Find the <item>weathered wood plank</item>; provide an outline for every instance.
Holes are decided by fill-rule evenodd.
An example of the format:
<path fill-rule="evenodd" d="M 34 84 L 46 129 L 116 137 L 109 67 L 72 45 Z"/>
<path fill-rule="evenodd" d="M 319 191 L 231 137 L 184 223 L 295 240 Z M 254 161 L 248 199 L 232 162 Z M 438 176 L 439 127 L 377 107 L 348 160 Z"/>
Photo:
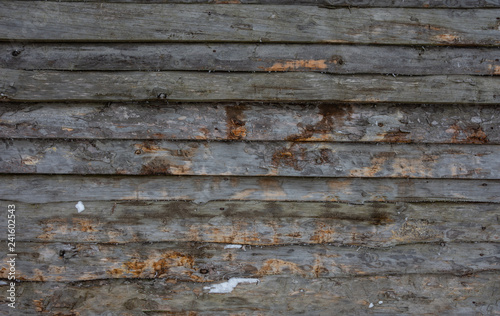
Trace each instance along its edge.
<path fill-rule="evenodd" d="M 0 189 L 0 199 L 32 203 L 39 203 L 73 201 L 147 200 L 183 200 L 201 203 L 218 200 L 236 201 L 240 200 L 289 201 L 333 201 L 353 203 L 374 202 L 412 202 L 445 201 L 500 202 L 500 180 L 427 179 L 320 178 L 280 177 L 267 178 L 257 177 L 214 177 L 192 176 L 113 176 L 25 175 L 5 175 L 0 178 L 4 184 Z"/>
<path fill-rule="evenodd" d="M 0 43 L 0 63 L 5 68 L 31 70 L 128 70 L 170 71 L 175 70 L 245 71 L 249 72 L 278 71 L 322 72 L 326 73 L 345 74 L 363 73 L 414 75 L 443 75 L 448 74 L 469 75 L 500 75 L 499 49 L 495 48 L 464 48 L 369 46 L 334 45 L 254 44 L 187 44 L 183 43 L 157 44 L 148 43 L 139 45 L 114 43 L 92 44 L 70 43 L 32 43 L 28 44 L 16 43 Z"/>
<path fill-rule="evenodd" d="M 200 175 L 267 176 L 335 177 L 434 178 L 495 179 L 500 179 L 500 145 L 467 145 L 373 144 L 339 143 L 255 142 L 202 142 L 198 141 L 180 142 L 176 141 L 102 140 L 17 140 L 1 140 L 0 145 L 0 170 L 4 173 L 59 174 Z"/>
<path fill-rule="evenodd" d="M 384 9 L 341 9 L 334 10 L 309 6 L 207 5 L 109 3 L 93 3 L 22 1 L 0 2 L 0 26 L 3 30 L 0 40 L 5 41 L 147 41 L 192 42 L 208 41 L 219 42 L 261 42 L 334 43 L 398 44 L 439 45 L 499 45 L 498 11 L 489 9 L 465 10 L 435 10 L 402 8 Z"/>
<path fill-rule="evenodd" d="M 0 69 L 0 99 L 16 101 L 28 101 L 121 100 L 125 101 L 166 99 L 172 101 L 270 101 L 274 100 L 287 101 L 312 101 L 392 102 L 421 103 L 455 103 L 496 104 L 500 99 L 499 89 L 500 77 L 449 75 L 451 76 L 396 77 L 379 75 L 337 76 L 328 74 L 292 72 L 284 73 L 220 73 L 198 72 L 80 72 L 54 71 L 27 71 Z"/>
<path fill-rule="evenodd" d="M 455 0 L 451 1 L 447 0 L 62 0 L 37 0 L 41 1 L 76 2 L 114 2 L 151 3 L 192 4 L 252 4 L 275 5 L 307 5 L 334 8 L 339 7 L 385 7 L 392 8 L 396 7 L 411 8 L 496 8 L 500 7 L 500 0 Z M 26 1 L 24 0 L 16 0 L 19 1 Z"/>
<path fill-rule="evenodd" d="M 18 241 L 123 243 L 132 242 L 208 242 L 253 245 L 308 244 L 327 243 L 338 245 L 355 245 L 373 247 L 385 247 L 403 244 L 430 242 L 500 242 L 500 205 L 484 203 L 443 203 L 401 204 L 373 203 L 358 205 L 333 203 L 279 202 L 230 202 L 220 201 L 199 205 L 187 202 L 102 202 L 86 201 L 84 212 L 77 214 L 75 202 L 36 204 L 5 202 L 16 205 L 17 229 L 22 233 L 17 236 Z"/>
<path fill-rule="evenodd" d="M 66 283 L 58 282 L 22 282 L 17 285 L 19 295 L 17 308 L 25 315 L 37 315 L 47 311 L 84 316 L 97 315 L 121 316 L 144 315 L 210 316 L 221 315 L 285 315 L 329 315 L 333 310 L 340 315 L 369 315 L 373 314 L 394 315 L 477 315 L 496 314 L 500 312 L 497 297 L 491 293 L 497 293 L 500 280 L 500 274 L 488 272 L 465 276 L 415 274 L 400 276 L 358 276 L 354 278 L 317 279 L 311 280 L 295 275 L 293 279 L 280 276 L 272 276 L 260 277 L 260 284 L 240 284 L 229 294 L 209 294 L 202 284 L 161 279 L 151 280 L 129 280 L 117 279 Z M 0 310 L 9 312 L 6 302 L 0 305 Z M 2 285 L 0 289 L 6 293 L 8 286 Z M 374 304 L 373 308 L 369 308 L 370 303 Z"/>
<path fill-rule="evenodd" d="M 224 245 L 203 243 L 134 243 L 114 245 L 108 244 L 54 243 L 34 243 L 16 242 L 16 278 L 20 280 L 35 281 L 76 281 L 112 278 L 164 278 L 184 281 L 205 282 L 221 280 L 228 277 L 245 277 L 256 278 L 267 275 L 299 275 L 310 278 L 327 277 L 342 277 L 360 275 L 399 275 L 417 273 L 447 273 L 460 275 L 486 271 L 500 271 L 500 243 L 461 243 L 405 245 L 382 249 L 378 248 L 337 247 L 328 245 L 300 246 L 270 246 L 252 247 L 248 249 L 224 249 Z M 3 262 L 0 271 L 0 278 L 8 278 L 8 263 Z M 7 253 L 3 248 L 0 252 L 5 259 Z"/>
<path fill-rule="evenodd" d="M 63 103 L 4 103 L 0 109 L 0 137 L 7 138 L 157 139 L 174 140 L 225 140 L 274 141 L 278 140 L 303 141 L 430 143 L 492 144 L 500 144 L 500 108 L 496 105 L 445 105 L 377 104 L 339 104 L 317 103 L 296 104 L 292 103 L 273 104 L 251 103 L 218 103 L 214 104 L 170 103 L 167 107 L 162 101 L 150 103 L 69 104 Z"/>

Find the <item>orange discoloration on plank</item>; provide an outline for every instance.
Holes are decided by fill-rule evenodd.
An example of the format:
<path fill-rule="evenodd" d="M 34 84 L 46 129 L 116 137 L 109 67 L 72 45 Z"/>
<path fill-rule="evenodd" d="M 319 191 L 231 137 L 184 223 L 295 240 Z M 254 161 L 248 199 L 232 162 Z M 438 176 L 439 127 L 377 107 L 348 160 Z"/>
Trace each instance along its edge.
<path fill-rule="evenodd" d="M 225 106 L 226 117 L 227 137 L 229 139 L 237 140 L 245 138 L 247 131 L 245 126 L 246 124 L 245 116 L 244 112 L 247 108 L 243 105 L 235 105 L 231 106 Z"/>
<path fill-rule="evenodd" d="M 446 133 L 453 134 L 451 142 L 454 143 L 482 144 L 485 144 L 489 142 L 487 135 L 484 131 L 481 126 L 469 126 L 461 127 L 458 123 L 454 123 L 456 124 L 451 125 L 449 129 L 446 130 Z"/>
<path fill-rule="evenodd" d="M 328 68 L 325 58 L 320 60 L 292 60 L 281 62 L 274 63 L 271 67 L 258 67 L 267 71 L 273 71 L 280 72 L 284 71 L 307 70 L 323 70 Z"/>
<path fill-rule="evenodd" d="M 262 178 L 258 180 L 259 184 L 263 190 L 264 196 L 270 198 L 274 198 L 279 197 L 286 196 L 286 192 L 283 189 L 281 184 L 279 180 L 270 178 Z"/>
<path fill-rule="evenodd" d="M 96 232 L 100 230 L 96 229 L 96 228 L 99 224 L 100 223 L 95 223 L 91 220 L 87 219 L 74 218 L 73 221 L 74 225 L 78 226 L 77 227 L 75 230 L 77 229 L 83 232 Z"/>
<path fill-rule="evenodd" d="M 306 272 L 302 269 L 295 263 L 282 260 L 278 259 L 270 259 L 266 260 L 261 268 L 256 274 L 263 276 L 264 275 L 272 275 L 281 274 L 285 271 L 294 274 L 299 274 L 305 276 Z"/>
<path fill-rule="evenodd" d="M 490 64 L 488 67 L 489 70 L 491 70 L 491 73 L 495 75 L 500 75 L 500 65 L 496 65 Z"/>
<path fill-rule="evenodd" d="M 123 263 L 124 269 L 115 268 L 106 272 L 109 274 L 116 276 L 130 274 L 137 278 L 142 277 L 165 277 L 171 267 L 183 267 L 187 269 L 193 269 L 194 265 L 194 256 L 188 255 L 175 251 L 169 251 L 156 258 L 152 258 L 142 261 L 135 259 Z"/>
<path fill-rule="evenodd" d="M 45 311 L 44 305 L 43 303 L 43 299 L 39 299 L 41 300 L 33 300 L 33 303 L 35 307 L 35 310 L 40 313 Z"/>
<path fill-rule="evenodd" d="M 332 242 L 334 241 L 334 237 L 335 231 L 332 227 L 324 224 L 325 223 L 320 222 L 316 222 L 316 229 L 314 232 L 313 236 L 311 236 L 310 241 L 314 243 L 323 243 Z"/>
<path fill-rule="evenodd" d="M 383 138 L 380 140 L 386 142 L 401 143 L 410 143 L 411 141 L 408 137 L 410 134 L 410 132 L 404 132 L 400 130 L 396 130 L 398 131 L 389 131 L 381 135 Z"/>
<path fill-rule="evenodd" d="M 358 169 L 354 169 L 350 171 L 350 176 L 353 177 L 373 177 L 379 172 L 383 170 L 383 166 L 386 161 L 392 157 L 390 156 L 396 155 L 393 153 L 379 153 L 375 155 L 374 155 L 371 160 L 371 166 Z"/>
<path fill-rule="evenodd" d="M 451 34 L 442 34 L 434 36 L 433 35 L 433 40 L 440 42 L 449 43 L 454 43 L 459 41 L 460 39 L 459 37 Z"/>

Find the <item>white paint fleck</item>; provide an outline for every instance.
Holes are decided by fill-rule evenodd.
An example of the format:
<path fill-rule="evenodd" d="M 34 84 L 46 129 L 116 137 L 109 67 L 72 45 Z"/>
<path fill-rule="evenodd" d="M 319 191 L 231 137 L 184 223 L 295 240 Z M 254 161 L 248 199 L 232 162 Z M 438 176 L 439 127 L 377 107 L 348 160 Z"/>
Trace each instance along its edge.
<path fill-rule="evenodd" d="M 8 283 L 4 281 L 0 281 L 0 285 L 7 285 Z"/>
<path fill-rule="evenodd" d="M 374 304 L 372 303 L 370 303 L 368 307 L 370 308 L 374 307 Z"/>
<path fill-rule="evenodd" d="M 242 245 L 230 244 L 226 245 L 225 245 L 224 249 L 238 249 L 242 248 Z"/>
<path fill-rule="evenodd" d="M 379 305 L 383 304 L 383 301 L 379 301 L 378 303 Z"/>
<path fill-rule="evenodd" d="M 79 213 L 83 212 L 85 209 L 85 208 L 82 202 L 80 201 L 74 206 L 77 208 L 78 212 Z"/>
<path fill-rule="evenodd" d="M 238 284 L 243 283 L 255 283 L 255 284 L 259 283 L 259 279 L 253 278 L 232 278 L 225 282 L 219 284 L 215 284 L 210 286 L 204 287 L 204 289 L 209 290 L 210 290 L 209 293 L 231 293 Z"/>

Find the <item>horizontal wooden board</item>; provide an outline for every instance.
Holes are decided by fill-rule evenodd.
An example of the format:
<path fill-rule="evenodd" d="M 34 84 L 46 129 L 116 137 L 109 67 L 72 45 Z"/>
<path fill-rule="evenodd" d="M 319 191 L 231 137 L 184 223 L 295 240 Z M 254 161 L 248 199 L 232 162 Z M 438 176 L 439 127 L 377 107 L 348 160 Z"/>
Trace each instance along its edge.
<path fill-rule="evenodd" d="M 138 44 L 104 43 L 100 44 L 62 43 L 0 43 L 0 63 L 5 68 L 31 70 L 129 70 L 170 71 L 175 70 L 204 71 L 231 71 L 262 72 L 266 71 L 281 72 L 285 71 L 316 72 L 343 74 L 360 74 L 442 75 L 449 74 L 468 75 L 500 75 L 499 48 L 483 48 L 411 47 L 334 45 L 260 44 L 196 44 L 174 43 L 166 44 L 154 43 Z"/>
<path fill-rule="evenodd" d="M 130 101 L 135 100 L 206 101 L 313 101 L 392 102 L 421 103 L 457 103 L 494 104 L 500 100 L 499 86 L 500 77 L 449 75 L 414 77 L 407 76 L 399 77 L 376 75 L 355 76 L 292 72 L 284 73 L 221 73 L 199 72 L 78 72 L 56 71 L 29 71 L 0 69 L 0 100 L 9 101 L 62 101 L 117 100 Z"/>
<path fill-rule="evenodd" d="M 192 176 L 113 176 L 25 175 L 3 175 L 0 179 L 4 185 L 0 186 L 0 199 L 32 203 L 79 201 L 147 200 L 183 200 L 201 203 L 218 200 L 227 200 L 304 201 L 333 201 L 353 203 L 374 202 L 405 202 L 446 201 L 500 202 L 500 180 L 431 179 L 384 179 L 362 178 L 314 178 L 274 177 L 270 178 L 254 177 L 214 177 Z"/>
<path fill-rule="evenodd" d="M 115 245 L 108 244 L 54 243 L 34 243 L 16 242 L 16 278 L 20 280 L 35 281 L 75 281 L 114 278 L 164 278 L 184 281 L 205 282 L 221 280 L 228 277 L 243 277 L 256 278 L 267 275 L 298 275 L 310 278 L 327 277 L 344 277 L 358 275 L 400 275 L 416 273 L 447 273 L 460 275 L 484 271 L 500 271 L 500 243 L 460 243 L 407 245 L 381 249 L 360 249 L 356 247 L 338 247 L 326 245 L 292 246 L 263 246 L 246 249 L 224 249 L 224 245 L 203 243 L 134 243 Z M 0 270 L 0 278 L 8 278 L 8 263 L 2 262 Z M 6 250 L 1 250 L 2 256 L 6 259 Z"/>
<path fill-rule="evenodd" d="M 18 241 L 123 243 L 134 242 L 198 242 L 229 243 L 243 245 L 263 245 L 331 243 L 335 245 L 353 245 L 373 247 L 385 247 L 406 244 L 430 242 L 500 242 L 500 205 L 484 203 L 371 203 L 357 205 L 337 203 L 293 202 L 228 202 L 224 201 L 210 202 L 202 205 L 186 202 L 123 202 L 85 201 L 83 213 L 77 213 L 75 202 L 31 204 L 4 201 L 5 205 L 15 205 L 17 219 Z"/>
<path fill-rule="evenodd" d="M 3 140 L 0 144 L 0 169 L 2 173 L 59 174 L 200 175 L 267 176 L 333 177 L 436 178 L 500 179 L 500 145 L 482 145 L 376 144 L 338 143 L 256 142 L 228 142 L 115 140 Z"/>
<path fill-rule="evenodd" d="M 500 108 L 496 105 L 450 105 L 370 104 L 290 103 L 274 104 L 252 103 L 171 103 L 167 105 L 160 101 L 149 103 L 110 103 L 106 104 L 68 103 L 4 103 L 0 108 L 0 137 L 7 138 L 138 139 L 195 140 L 304 141 L 431 143 L 500 144 Z"/>
<path fill-rule="evenodd" d="M 497 292 L 500 281 L 500 273 L 486 272 L 465 276 L 415 274 L 400 276 L 363 276 L 329 279 L 308 279 L 295 275 L 291 278 L 279 276 L 267 276 L 259 278 L 260 284 L 239 284 L 230 294 L 209 294 L 204 287 L 211 285 L 160 279 L 151 280 L 137 279 L 133 280 L 115 279 L 65 283 L 61 282 L 22 282 L 17 285 L 19 295 L 17 308 L 25 315 L 36 315 L 49 311 L 66 315 L 74 315 L 87 316 L 104 314 L 110 316 L 155 315 L 197 316 L 240 315 L 328 315 L 333 311 L 343 315 L 368 315 L 372 314 L 395 315 L 408 314 L 412 315 L 451 314 L 456 315 L 497 314 L 500 310 L 496 296 L 491 294 Z M 7 302 L 0 305 L 0 311 L 10 312 Z M 9 286 L 0 285 L 0 288 L 5 294 Z"/>
<path fill-rule="evenodd" d="M 127 2 L 136 3 L 151 3 L 192 4 L 252 4 L 275 5 L 308 5 L 332 8 L 341 7 L 385 7 L 430 8 L 496 8 L 500 7 L 500 1 L 498 0 L 407 0 L 104 0 L 37 0 L 40 1 L 75 2 L 119 2 L 123 3 Z M 24 0 L 16 0 L 19 1 L 26 1 Z"/>
<path fill-rule="evenodd" d="M 388 9 L 352 9 L 342 8 L 334 10 L 309 6 L 251 5 L 205 5 L 113 3 L 56 2 L 27 1 L 17 2 L 0 2 L 0 26 L 3 30 L 0 41 L 118 41 L 206 42 L 282 42 L 305 43 L 363 43 L 370 44 L 473 45 L 496 46 L 500 44 L 499 35 L 498 10 L 482 9 L 464 11 L 443 9 L 437 10 L 398 8 Z"/>

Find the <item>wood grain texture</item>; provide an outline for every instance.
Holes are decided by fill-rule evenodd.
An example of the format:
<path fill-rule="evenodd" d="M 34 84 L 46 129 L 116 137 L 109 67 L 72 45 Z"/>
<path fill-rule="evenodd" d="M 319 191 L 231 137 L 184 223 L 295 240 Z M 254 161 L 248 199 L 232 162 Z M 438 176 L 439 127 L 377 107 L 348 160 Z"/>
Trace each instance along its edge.
<path fill-rule="evenodd" d="M 158 101 L 149 103 L 24 103 L 4 103 L 0 109 L 0 137 L 12 139 L 23 138 L 122 139 L 207 140 L 288 141 L 383 142 L 392 143 L 447 143 L 470 144 L 500 144 L 500 108 L 496 105 L 461 105 L 457 104 L 443 105 L 381 104 L 337 104 L 313 102 L 301 104 L 287 102 L 266 104 L 254 102 L 244 103 L 165 103 Z"/>
<path fill-rule="evenodd" d="M 25 281 L 77 281 L 113 278 L 162 278 L 205 283 L 222 280 L 229 277 L 244 277 L 255 278 L 268 275 L 300 276 L 312 278 L 346 277 L 360 275 L 401 275 L 417 273 L 446 273 L 460 275 L 475 273 L 483 271 L 498 271 L 500 266 L 500 243 L 461 243 L 405 245 L 381 249 L 360 249 L 356 247 L 338 247 L 326 245 L 302 246 L 270 246 L 252 247 L 248 249 L 224 249 L 224 245 L 203 243 L 137 243 L 113 245 L 109 244 L 67 243 L 33 243 L 17 242 L 16 278 Z M 8 263 L 2 263 L 0 270 L 0 278 L 7 278 Z M 2 249 L 1 254 L 6 258 L 6 252 Z"/>
<path fill-rule="evenodd" d="M 341 7 L 381 7 L 392 8 L 396 7 L 407 8 L 500 8 L 500 0 L 37 0 L 40 1 L 75 2 L 117 2 L 124 3 L 128 2 L 135 3 L 160 3 L 183 4 L 252 4 L 275 5 L 308 5 L 332 8 Z M 19 1 L 26 1 L 24 0 L 16 0 Z"/>
<path fill-rule="evenodd" d="M 498 11 L 489 9 L 466 10 L 435 10 L 402 8 L 384 9 L 339 9 L 333 10 L 309 6 L 205 5 L 112 3 L 39 2 L 33 1 L 11 2 L 0 2 L 0 26 L 3 30 L 0 41 L 113 41 L 142 42 L 151 41 L 174 42 L 259 42 L 334 43 L 442 45 L 471 45 L 496 46 L 500 44 L 499 36 Z"/>
<path fill-rule="evenodd" d="M 370 315 L 374 314 L 393 315 L 409 314 L 414 315 L 436 314 L 445 315 L 486 315 L 500 313 L 500 307 L 495 296 L 500 282 L 500 274 L 496 272 L 487 272 L 464 276 L 454 276 L 447 274 L 415 274 L 400 276 L 363 276 L 329 279 L 322 278 L 313 280 L 294 275 L 293 280 L 280 276 L 261 276 L 259 284 L 240 284 L 229 294 L 209 294 L 203 289 L 206 284 L 160 279 L 151 280 L 137 279 L 128 280 L 116 279 L 63 283 L 64 282 L 21 282 L 18 286 L 20 295 L 18 309 L 26 315 L 38 315 L 44 312 L 60 313 L 66 315 L 92 316 L 105 314 L 110 316 L 161 315 L 191 316 L 242 315 L 311 315 L 315 316 L 331 314 L 332 310 L 339 314 L 348 315 Z M 1 304 L 0 311 L 8 311 L 7 304 Z M 3 284 L 0 289 L 5 292 L 9 289 Z M 373 308 L 369 308 L 370 303 L 374 304 Z"/>
<path fill-rule="evenodd" d="M 353 203 L 376 202 L 426 202 L 430 201 L 493 202 L 500 203 L 500 180 L 426 179 L 384 179 L 362 178 L 310 178 L 278 177 L 270 178 L 248 177 L 161 176 L 119 176 L 19 175 L 5 175 L 0 178 L 4 184 L 0 189 L 0 199 L 32 203 L 75 201 L 152 200 L 163 200 L 167 201 L 182 200 L 204 203 L 217 200 L 244 201 L 256 200 L 271 201 L 331 201 Z"/>
<path fill-rule="evenodd" d="M 282 73 L 220 73 L 198 72 L 93 72 L 25 71 L 0 69 L 0 100 L 23 101 L 74 101 L 153 100 L 162 99 L 174 101 L 335 101 L 370 102 L 443 103 L 460 103 L 493 104 L 500 100 L 499 87 L 500 77 L 472 76 L 451 75 L 447 76 L 399 77 L 376 75 L 352 76 L 294 72 Z"/>
<path fill-rule="evenodd" d="M 7 202 L 16 205 L 18 221 L 17 228 L 22 233 L 17 236 L 17 241 L 34 242 L 68 242 L 113 243 L 148 242 L 200 242 L 249 245 L 317 244 L 350 245 L 369 247 L 386 247 L 407 244 L 437 242 L 500 242 L 500 205 L 484 203 L 369 203 L 357 205 L 339 203 L 232 201 L 217 201 L 199 205 L 188 202 L 156 202 L 84 201 L 85 211 L 78 214 L 74 202 L 30 204 Z"/>
<path fill-rule="evenodd" d="M 46 174 L 179 175 L 276 176 L 378 178 L 453 178 L 476 179 L 500 179 L 500 145 L 455 145 L 385 144 L 365 144 L 361 146 L 355 143 L 334 144 L 330 143 L 264 142 L 255 143 L 241 142 L 203 142 L 197 141 L 181 142 L 177 141 L 101 140 L 2 140 L 0 144 L 0 170 L 4 173 Z"/>
<path fill-rule="evenodd" d="M 499 49 L 495 48 L 408 47 L 380 46 L 270 44 L 188 44 L 184 43 L 156 44 L 146 43 L 141 45 L 116 43 L 89 44 L 73 43 L 0 43 L 0 63 L 5 68 L 31 70 L 124 70 L 173 71 L 171 70 L 262 72 L 267 71 L 280 72 L 287 71 L 332 73 L 337 74 L 361 74 L 440 75 L 450 74 L 465 75 L 500 75 Z"/>

